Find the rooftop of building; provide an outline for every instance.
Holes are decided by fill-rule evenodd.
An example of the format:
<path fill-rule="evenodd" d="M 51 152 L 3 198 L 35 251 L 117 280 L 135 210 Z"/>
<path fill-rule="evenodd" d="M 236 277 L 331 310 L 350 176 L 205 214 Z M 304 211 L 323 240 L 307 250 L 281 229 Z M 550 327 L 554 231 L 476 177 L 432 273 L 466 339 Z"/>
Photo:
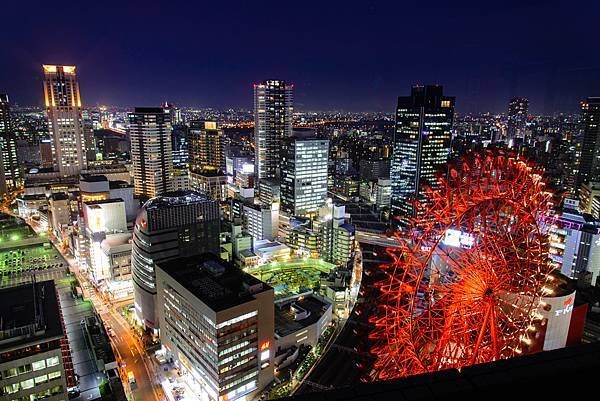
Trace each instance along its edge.
<path fill-rule="evenodd" d="M 87 205 L 90 206 L 106 204 L 117 203 L 124 202 L 124 200 L 120 198 L 113 198 L 109 199 L 105 199 L 99 200 L 89 201 L 83 202 Z"/>
<path fill-rule="evenodd" d="M 60 308 L 54 282 L 51 280 L 34 283 L 29 283 L 17 286 L 0 289 L 0 350 L 13 349 L 29 343 L 35 343 L 45 340 L 60 337 L 64 334 L 61 323 Z"/>
<path fill-rule="evenodd" d="M 146 210 L 164 207 L 172 207 L 192 204 L 197 203 L 212 202 L 213 200 L 211 196 L 204 192 L 188 190 L 179 190 L 177 191 L 169 192 L 157 197 L 152 198 L 145 203 L 144 207 Z"/>
<path fill-rule="evenodd" d="M 271 287 L 254 277 L 240 270 L 229 263 L 224 261 L 214 254 L 207 253 L 196 256 L 175 259 L 157 264 L 157 268 L 167 274 L 213 310 L 217 312 L 251 301 L 255 294 L 271 290 Z"/>
<path fill-rule="evenodd" d="M 318 322 L 328 308 L 331 308 L 331 304 L 320 300 L 312 295 L 298 297 L 292 300 L 281 301 L 275 304 L 275 334 L 280 337 L 284 337 L 303 329 Z M 299 319 L 297 318 L 302 316 L 301 311 L 307 311 L 306 317 Z"/>
<path fill-rule="evenodd" d="M 269 239 L 266 239 L 262 240 L 257 240 L 254 242 L 254 246 L 253 248 L 255 252 L 260 250 L 269 251 L 289 249 L 290 248 L 286 245 L 280 242 L 268 240 Z"/>
<path fill-rule="evenodd" d="M 129 188 L 133 188 L 133 185 L 128 183 L 128 182 L 120 180 L 116 180 L 114 181 L 109 181 L 109 188 L 112 189 L 118 189 Z"/>
<path fill-rule="evenodd" d="M 69 198 L 68 194 L 67 194 L 63 192 L 56 192 L 51 194 L 51 199 L 54 201 L 68 200 Z"/>
<path fill-rule="evenodd" d="M 81 174 L 80 177 L 80 181 L 91 182 L 105 182 L 109 180 L 106 176 L 102 175 L 85 174 Z"/>
<path fill-rule="evenodd" d="M 20 199 L 24 201 L 41 200 L 47 200 L 45 194 L 25 194 L 20 196 L 16 199 Z"/>
<path fill-rule="evenodd" d="M 125 250 L 131 249 L 132 245 L 131 243 L 132 235 L 131 233 L 118 233 L 114 234 L 110 234 L 102 241 L 100 246 L 104 251 L 108 253 L 115 252 L 121 252 Z"/>

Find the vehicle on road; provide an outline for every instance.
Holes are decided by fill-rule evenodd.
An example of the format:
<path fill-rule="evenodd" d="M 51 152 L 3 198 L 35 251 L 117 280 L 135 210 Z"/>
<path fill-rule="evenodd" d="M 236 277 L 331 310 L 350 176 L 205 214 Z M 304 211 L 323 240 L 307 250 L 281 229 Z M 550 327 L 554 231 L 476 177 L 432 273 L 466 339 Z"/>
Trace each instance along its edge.
<path fill-rule="evenodd" d="M 136 380 L 134 375 L 132 371 L 128 371 L 127 375 L 128 379 L 128 382 L 132 390 L 136 388 L 137 386 Z"/>

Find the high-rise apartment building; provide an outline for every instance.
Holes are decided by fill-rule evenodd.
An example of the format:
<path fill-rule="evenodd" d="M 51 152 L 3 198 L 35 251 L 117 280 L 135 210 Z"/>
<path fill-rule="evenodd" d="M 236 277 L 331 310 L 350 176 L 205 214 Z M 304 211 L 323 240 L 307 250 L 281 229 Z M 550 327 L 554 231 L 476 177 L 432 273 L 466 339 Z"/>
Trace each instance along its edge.
<path fill-rule="evenodd" d="M 590 97 L 581 103 L 583 134 L 583 141 L 581 149 L 581 156 L 577 181 L 577 190 L 579 190 L 582 184 L 590 182 L 600 182 L 600 97 Z"/>
<path fill-rule="evenodd" d="M 226 166 L 225 153 L 226 137 L 223 130 L 219 128 L 216 122 L 208 121 L 191 121 L 190 125 L 188 138 L 189 158 L 190 171 L 198 173 L 208 170 L 221 170 L 225 172 Z"/>
<path fill-rule="evenodd" d="M 15 133 L 13 130 L 10 112 L 10 105 L 8 95 L 4 94 L 0 94 L 0 196 L 7 191 L 15 190 L 21 185 L 22 177 L 21 170 L 17 158 L 17 150 Z"/>
<path fill-rule="evenodd" d="M 327 196 L 328 164 L 329 140 L 314 138 L 300 138 L 292 137 L 283 139 L 281 155 L 281 211 L 292 216 L 304 216 L 316 213 L 325 202 Z"/>
<path fill-rule="evenodd" d="M 129 123 L 129 131 L 131 143 L 131 156 L 133 165 L 134 185 L 135 194 L 151 198 L 174 190 L 172 177 L 173 173 L 173 162 L 171 140 L 171 117 L 168 111 L 161 108 L 136 107 L 134 112 L 128 113 Z"/>
<path fill-rule="evenodd" d="M 528 99 L 520 97 L 514 97 L 509 101 L 508 112 L 508 140 L 520 139 L 524 139 L 525 135 L 525 129 L 528 113 L 528 108 L 529 104 Z"/>
<path fill-rule="evenodd" d="M 274 362 L 276 348 L 274 340 L 274 292 L 272 288 L 250 275 L 210 254 L 205 254 L 191 258 L 181 258 L 157 264 L 156 274 L 158 294 L 158 315 L 160 322 L 160 339 L 170 356 L 177 360 L 182 368 L 204 393 L 200 399 L 212 401 L 251 400 L 273 380 Z"/>
<path fill-rule="evenodd" d="M 173 165 L 174 169 L 178 169 L 187 170 L 189 161 L 188 136 L 188 127 L 184 125 L 174 125 L 172 131 L 171 142 L 173 158 Z"/>
<path fill-rule="evenodd" d="M 444 96 L 442 86 L 413 86 L 410 96 L 399 97 L 396 115 L 396 125 L 394 137 L 394 145 L 391 172 L 392 189 L 391 196 L 391 209 L 396 225 L 405 225 L 410 217 L 414 215 L 414 199 L 422 199 L 422 186 L 426 184 L 433 188 L 437 186 L 436 174 L 445 168 L 450 151 L 451 137 L 451 130 L 453 122 L 455 98 Z"/>
<path fill-rule="evenodd" d="M 2 323 L 0 327 L 0 400 L 67 400 L 67 386 L 75 386 L 75 376 L 69 346 L 54 281 L 43 281 L 0 289 L 0 313 Z"/>
<path fill-rule="evenodd" d="M 157 328 L 157 321 L 155 315 L 156 284 L 155 279 L 155 263 L 179 257 L 196 255 L 206 252 L 218 254 L 220 246 L 220 220 L 218 203 L 206 194 L 192 191 L 177 191 L 153 198 L 146 202 L 138 215 L 134 228 L 132 250 L 132 273 L 133 277 L 136 314 L 146 328 Z"/>
<path fill-rule="evenodd" d="M 293 86 L 281 80 L 268 80 L 254 86 L 255 142 L 255 169 L 258 180 L 265 179 L 280 179 L 280 156 L 282 140 L 292 135 L 293 102 Z"/>
<path fill-rule="evenodd" d="M 70 176 L 77 175 L 83 169 L 87 169 L 87 162 L 86 158 L 87 150 L 86 144 L 92 143 L 90 139 L 85 136 L 92 133 L 84 130 L 82 112 L 82 103 L 75 66 L 43 65 L 45 105 L 48 118 L 48 126 L 50 134 L 53 158 L 53 167 L 62 176 Z"/>

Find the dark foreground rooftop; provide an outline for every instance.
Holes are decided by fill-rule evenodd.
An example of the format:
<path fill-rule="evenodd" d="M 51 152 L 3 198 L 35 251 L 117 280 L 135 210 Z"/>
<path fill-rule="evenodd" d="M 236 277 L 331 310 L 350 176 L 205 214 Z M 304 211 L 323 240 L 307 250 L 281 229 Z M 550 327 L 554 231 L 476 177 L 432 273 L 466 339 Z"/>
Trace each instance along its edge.
<path fill-rule="evenodd" d="M 58 301 L 54 281 L 42 281 L 34 285 L 30 283 L 17 286 L 0 289 L 0 350 L 4 351 L 17 348 L 26 344 L 32 344 L 62 336 L 63 332 Z"/>
<path fill-rule="evenodd" d="M 598 390 L 595 386 L 600 368 L 600 342 L 582 345 L 469 367 L 460 371 L 450 370 L 416 376 L 387 382 L 367 383 L 360 383 L 355 386 L 299 395 L 282 399 L 286 401 L 339 401 L 343 400 L 356 401 L 470 400 L 486 401 L 491 400 L 515 401 L 520 400 L 566 400 L 597 399 Z"/>

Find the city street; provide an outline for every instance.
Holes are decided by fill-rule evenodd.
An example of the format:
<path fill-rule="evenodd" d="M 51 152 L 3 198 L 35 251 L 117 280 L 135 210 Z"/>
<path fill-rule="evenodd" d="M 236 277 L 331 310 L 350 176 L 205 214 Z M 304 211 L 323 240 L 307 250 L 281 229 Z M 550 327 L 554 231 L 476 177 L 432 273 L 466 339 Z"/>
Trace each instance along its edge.
<path fill-rule="evenodd" d="M 117 360 L 125 365 L 120 371 L 126 393 L 134 400 L 142 401 L 151 400 L 163 401 L 164 397 L 158 383 L 158 377 L 156 373 L 157 363 L 152 361 L 152 357 L 147 355 L 140 341 L 127 321 L 119 314 L 114 305 L 109 304 L 100 297 L 90 282 L 79 270 L 76 260 L 59 246 L 53 238 L 51 238 L 54 245 L 59 250 L 78 280 L 84 291 L 84 297 L 90 300 L 106 326 L 111 327 L 116 335 L 110 338 Z M 131 389 L 126 378 L 128 370 L 133 372 L 137 382 L 134 389 Z"/>

